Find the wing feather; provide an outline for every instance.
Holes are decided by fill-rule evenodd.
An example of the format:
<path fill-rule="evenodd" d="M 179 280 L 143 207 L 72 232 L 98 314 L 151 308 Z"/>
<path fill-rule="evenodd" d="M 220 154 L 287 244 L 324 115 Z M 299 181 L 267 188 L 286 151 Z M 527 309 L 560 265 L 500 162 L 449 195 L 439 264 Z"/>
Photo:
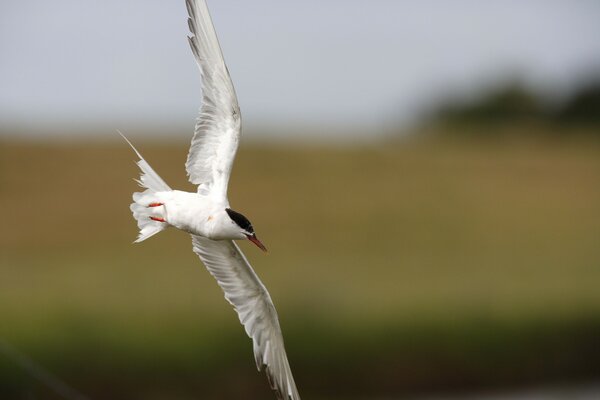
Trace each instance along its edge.
<path fill-rule="evenodd" d="M 253 341 L 253 349 L 258 370 L 264 367 L 271 386 L 278 394 L 280 398 L 290 400 L 300 400 L 287 358 L 281 331 L 276 310 L 268 292 L 237 245 L 232 241 L 214 241 L 200 236 L 192 235 L 193 247 L 194 252 L 198 255 L 224 292 L 226 298 L 233 306 L 248 335 Z"/>
<path fill-rule="evenodd" d="M 186 169 L 191 183 L 199 185 L 198 192 L 204 194 L 211 194 L 225 198 L 227 194 L 227 187 L 233 163 L 238 146 L 241 133 L 241 117 L 236 94 L 229 73 L 225 64 L 213 24 L 205 0 L 185 0 L 189 16 L 188 23 L 191 34 L 188 39 L 201 73 L 202 102 L 186 164 Z"/>

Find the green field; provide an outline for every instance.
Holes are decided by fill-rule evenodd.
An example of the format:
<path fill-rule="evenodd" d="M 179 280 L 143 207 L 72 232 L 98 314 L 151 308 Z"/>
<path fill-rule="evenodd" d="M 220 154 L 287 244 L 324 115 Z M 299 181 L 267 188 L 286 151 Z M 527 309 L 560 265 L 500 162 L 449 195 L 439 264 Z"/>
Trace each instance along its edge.
<path fill-rule="evenodd" d="M 271 253 L 265 255 L 247 242 L 241 245 L 268 288 L 278 308 L 289 356 L 301 393 L 307 398 L 345 398 L 595 379 L 600 360 L 600 139 L 517 137 L 476 141 L 472 138 L 432 139 L 343 148 L 243 143 L 233 173 L 230 192 L 231 206 L 247 215 Z M 188 235 L 171 229 L 139 245 L 131 244 L 138 232 L 128 208 L 137 172 L 131 150 L 122 142 L 29 142 L 0 140 L 0 316 L 0 335 L 91 397 L 117 399 L 187 399 L 272 398 L 265 379 L 254 370 L 250 342 L 218 288 L 192 251 Z M 192 191 L 183 169 L 188 143 L 137 142 L 144 156 L 172 187 Z M 26 398 L 22 393 L 42 393 L 40 399 L 52 396 L 0 354 L 0 398 Z"/>

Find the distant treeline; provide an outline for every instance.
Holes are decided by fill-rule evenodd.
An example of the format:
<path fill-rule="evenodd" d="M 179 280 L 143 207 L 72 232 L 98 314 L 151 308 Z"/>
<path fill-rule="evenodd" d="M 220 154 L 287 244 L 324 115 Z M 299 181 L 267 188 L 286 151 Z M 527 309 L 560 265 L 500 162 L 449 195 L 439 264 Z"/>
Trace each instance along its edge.
<path fill-rule="evenodd" d="M 564 126 L 600 127 L 600 80 L 596 80 L 578 88 L 569 98 L 557 104 L 552 104 L 520 83 L 514 82 L 495 89 L 471 101 L 466 101 L 459 99 L 452 99 L 441 102 L 427 119 L 433 123 L 452 124 L 499 124 L 538 121 Z M 600 129 L 596 132 L 600 133 Z"/>

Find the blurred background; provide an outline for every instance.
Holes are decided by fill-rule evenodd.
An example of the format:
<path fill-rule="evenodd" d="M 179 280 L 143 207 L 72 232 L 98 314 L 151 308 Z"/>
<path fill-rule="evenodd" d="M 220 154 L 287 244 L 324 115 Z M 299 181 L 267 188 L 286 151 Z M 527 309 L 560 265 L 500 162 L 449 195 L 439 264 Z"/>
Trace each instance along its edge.
<path fill-rule="evenodd" d="M 600 399 L 600 39 L 600 2 L 590 0 L 477 2 L 318 0 L 293 1 L 208 1 L 244 116 L 244 134 L 230 186 L 231 205 L 249 216 L 270 251 L 268 258 L 246 243 L 240 244 L 271 293 L 279 312 L 288 354 L 301 394 L 308 399 Z M 0 5 L 0 399 L 62 399 L 34 373 L 27 372 L 15 349 L 91 399 L 274 399 L 265 378 L 255 371 L 251 344 L 219 288 L 192 252 L 189 236 L 172 229 L 134 247 L 137 229 L 128 209 L 137 174 L 134 155 L 115 131 L 124 131 L 171 187 L 193 191 L 185 176 L 184 164 L 201 96 L 198 71 L 188 46 L 185 1 L 1 1 Z"/>

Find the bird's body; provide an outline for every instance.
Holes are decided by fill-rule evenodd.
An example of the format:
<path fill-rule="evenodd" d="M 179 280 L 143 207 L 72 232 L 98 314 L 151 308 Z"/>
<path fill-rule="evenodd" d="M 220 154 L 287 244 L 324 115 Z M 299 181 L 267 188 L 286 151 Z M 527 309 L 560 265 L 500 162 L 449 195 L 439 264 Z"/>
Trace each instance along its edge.
<path fill-rule="evenodd" d="M 277 314 L 269 293 L 256 274 L 234 240 L 247 239 L 266 252 L 265 247 L 256 236 L 253 226 L 246 217 L 230 208 L 227 193 L 228 182 L 241 134 L 241 117 L 236 95 L 222 55 L 205 0 L 185 0 L 189 16 L 188 23 L 192 36 L 188 37 L 192 51 L 200 68 L 203 100 L 187 160 L 186 167 L 190 181 L 198 186 L 197 194 L 171 189 L 124 136 L 139 158 L 137 164 L 142 172 L 138 183 L 146 190 L 134 194 L 131 210 L 140 230 L 136 242 L 141 242 L 171 226 L 191 234 L 193 249 L 222 289 L 226 298 L 233 306 L 248 335 L 252 338 L 255 360 L 259 370 L 264 366 L 271 385 L 282 399 L 300 400 L 287 358 Z"/>
<path fill-rule="evenodd" d="M 221 201 L 216 201 L 210 197 L 178 190 L 171 190 L 157 192 L 136 197 L 136 205 L 141 205 L 151 208 L 152 216 L 158 219 L 162 219 L 167 224 L 183 231 L 215 240 L 233 239 L 246 239 L 235 226 L 225 209 L 230 208 L 228 203 Z M 146 206 L 156 204 L 152 207 Z"/>

